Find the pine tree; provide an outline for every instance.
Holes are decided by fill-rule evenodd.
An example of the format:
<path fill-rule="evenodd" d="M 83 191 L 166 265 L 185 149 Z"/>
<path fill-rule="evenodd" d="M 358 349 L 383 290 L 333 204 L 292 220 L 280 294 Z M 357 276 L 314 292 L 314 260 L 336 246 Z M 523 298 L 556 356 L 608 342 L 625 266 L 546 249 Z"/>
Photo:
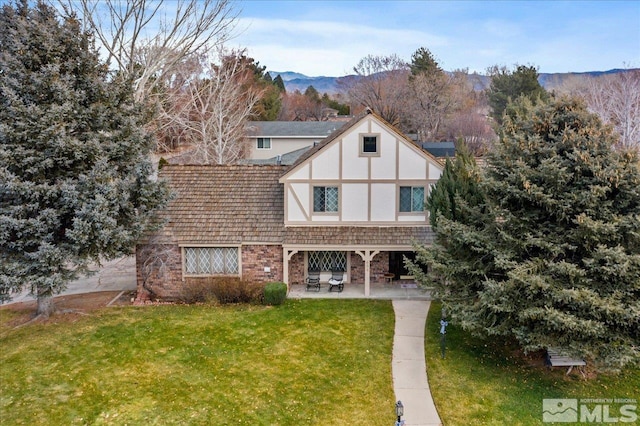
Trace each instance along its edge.
<path fill-rule="evenodd" d="M 576 99 L 562 98 L 536 104 L 523 97 L 507 108 L 500 138 L 489 158 L 480 187 L 487 198 L 484 209 L 469 210 L 470 217 L 450 221 L 440 215 L 437 228 L 438 241 L 422 258 L 432 266 L 442 298 L 453 319 L 472 332 L 487 336 L 497 335 L 515 338 L 526 352 L 552 347 L 594 361 L 599 367 L 617 369 L 639 360 L 640 325 L 640 162 L 637 152 L 612 150 L 617 138 Z"/>
<path fill-rule="evenodd" d="M 284 82 L 280 74 L 279 73 L 273 81 L 274 86 L 277 87 L 280 93 L 286 93 L 285 83 Z"/>
<path fill-rule="evenodd" d="M 463 220 L 467 215 L 463 212 L 461 203 L 470 203 L 473 207 L 483 203 L 483 197 L 479 187 L 480 173 L 473 156 L 462 139 L 456 141 L 456 155 L 454 160 L 447 158 L 442 175 L 428 197 L 427 204 L 430 214 L 431 225 L 437 229 L 437 220 L 440 215 L 452 220 Z"/>
<path fill-rule="evenodd" d="M 503 114 L 509 102 L 515 101 L 518 97 L 523 96 L 534 102 L 538 99 L 544 101 L 548 100 L 549 96 L 548 92 L 542 87 L 538 81 L 538 72 L 536 67 L 530 66 L 518 65 L 515 70 L 511 71 L 504 67 L 500 68 L 496 66 L 488 70 L 491 77 L 491 84 L 487 94 L 492 117 L 498 124 L 502 124 Z"/>
<path fill-rule="evenodd" d="M 5 4 L 0 11 L 0 190 L 0 300 L 6 300 L 26 286 L 38 299 L 38 313 L 48 315 L 53 308 L 52 296 L 63 290 L 69 281 L 86 271 L 88 262 L 110 259 L 130 252 L 137 238 L 146 228 L 151 211 L 163 204 L 166 197 L 164 186 L 150 181 L 151 169 L 147 156 L 152 142 L 142 128 L 144 115 L 134 104 L 130 82 L 111 77 L 107 68 L 100 60 L 90 35 L 82 31 L 80 22 L 73 17 L 60 20 L 53 8 L 40 1 L 30 8 L 28 0 L 23 0 L 14 5 Z"/>

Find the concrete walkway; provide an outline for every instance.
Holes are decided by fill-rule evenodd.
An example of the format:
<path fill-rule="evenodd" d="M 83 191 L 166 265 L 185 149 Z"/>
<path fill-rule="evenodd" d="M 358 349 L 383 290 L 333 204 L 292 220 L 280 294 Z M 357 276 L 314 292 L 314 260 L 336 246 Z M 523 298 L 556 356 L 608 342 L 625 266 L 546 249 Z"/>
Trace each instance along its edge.
<path fill-rule="evenodd" d="M 393 382 L 396 399 L 401 401 L 404 407 L 404 414 L 405 426 L 429 426 L 442 424 L 434 404 L 427 379 L 424 346 L 424 334 L 425 324 L 430 302 L 421 300 L 392 300 L 395 316 L 395 329 L 392 362 L 392 368 Z"/>

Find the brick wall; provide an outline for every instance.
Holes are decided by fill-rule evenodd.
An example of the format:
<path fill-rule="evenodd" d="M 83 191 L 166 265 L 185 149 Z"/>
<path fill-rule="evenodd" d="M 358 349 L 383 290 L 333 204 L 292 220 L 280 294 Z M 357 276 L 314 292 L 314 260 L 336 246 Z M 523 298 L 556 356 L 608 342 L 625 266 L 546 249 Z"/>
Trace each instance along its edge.
<path fill-rule="evenodd" d="M 154 244 L 150 245 L 142 245 L 136 246 L 136 270 L 137 290 L 136 303 L 143 303 L 151 299 L 174 300 L 178 300 L 182 287 L 182 269 L 181 250 L 178 245 Z M 161 269 L 160 265 L 164 265 Z"/>
<path fill-rule="evenodd" d="M 150 299 L 173 300 L 179 300 L 183 290 L 181 249 L 176 245 L 157 245 L 153 246 L 136 246 L 136 254 L 137 291 L 136 303 L 142 303 Z M 283 251 L 281 246 L 275 245 L 248 245 L 241 248 L 242 276 L 244 280 L 261 282 L 282 281 L 283 277 Z M 304 283 L 305 273 L 304 252 L 295 253 L 289 262 L 289 280 L 290 284 Z M 389 252 L 381 252 L 375 256 L 371 263 L 371 283 L 384 281 L 383 275 L 389 270 Z M 350 282 L 356 284 L 363 284 L 365 279 L 364 272 L 364 262 L 358 254 L 350 251 Z M 143 263 L 154 247 L 164 256 L 165 267 L 162 274 L 157 267 L 150 270 L 144 271 Z M 153 294 L 143 287 L 143 282 L 146 278 L 146 287 L 152 290 Z M 269 267 L 270 271 L 266 272 L 264 267 Z"/>
<path fill-rule="evenodd" d="M 283 251 L 282 246 L 276 245 L 247 245 L 241 247 L 242 265 L 242 279 L 263 282 L 282 281 L 283 277 Z M 265 272 L 265 267 L 271 268 L 269 272 Z"/>
<path fill-rule="evenodd" d="M 289 262 L 289 284 L 300 284 L 304 283 L 305 275 L 304 252 L 298 252 L 293 255 Z"/>
<path fill-rule="evenodd" d="M 384 281 L 384 275 L 389 269 L 389 252 L 381 252 L 376 255 L 371 262 L 370 267 L 370 282 L 372 283 Z M 354 252 L 350 252 L 351 270 L 351 283 L 363 284 L 365 280 L 365 264 L 360 255 L 359 255 Z"/>
<path fill-rule="evenodd" d="M 184 285 L 182 274 L 182 251 L 178 245 L 142 245 L 136 247 L 136 260 L 137 290 L 136 303 L 143 303 L 151 299 L 173 301 L 180 300 L 184 290 Z M 248 245 L 241 248 L 242 276 L 243 280 L 262 282 L 281 281 L 283 277 L 282 268 L 282 258 L 283 254 L 281 246 L 273 245 Z M 162 253 L 165 266 L 162 273 L 156 268 L 144 268 L 144 262 L 149 256 L 162 257 L 157 254 Z M 271 267 L 270 272 L 265 272 L 264 267 Z M 146 278 L 146 288 L 142 285 Z"/>
<path fill-rule="evenodd" d="M 371 275 L 370 279 L 372 283 L 377 282 L 384 282 L 384 274 L 389 271 L 389 252 L 381 252 L 376 255 L 371 262 L 371 269 L 370 273 Z"/>

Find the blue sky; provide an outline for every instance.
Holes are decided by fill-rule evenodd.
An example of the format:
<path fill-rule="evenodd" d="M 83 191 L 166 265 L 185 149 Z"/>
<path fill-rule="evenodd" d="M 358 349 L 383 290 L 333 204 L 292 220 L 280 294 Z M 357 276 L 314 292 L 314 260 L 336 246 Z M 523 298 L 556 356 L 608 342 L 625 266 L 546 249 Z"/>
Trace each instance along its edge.
<path fill-rule="evenodd" d="M 250 56 L 272 71 L 295 71 L 311 76 L 340 76 L 352 73 L 352 69 L 364 56 L 396 54 L 407 61 L 419 47 L 427 47 L 445 70 L 464 68 L 482 73 L 490 66 L 497 64 L 511 67 L 515 64 L 536 65 L 542 73 L 597 71 L 626 67 L 640 67 L 640 1 L 456 1 L 312 1 L 308 0 L 286 1 L 241 0 L 237 5 L 240 15 L 238 35 L 228 44 L 233 47 L 246 47 Z"/>

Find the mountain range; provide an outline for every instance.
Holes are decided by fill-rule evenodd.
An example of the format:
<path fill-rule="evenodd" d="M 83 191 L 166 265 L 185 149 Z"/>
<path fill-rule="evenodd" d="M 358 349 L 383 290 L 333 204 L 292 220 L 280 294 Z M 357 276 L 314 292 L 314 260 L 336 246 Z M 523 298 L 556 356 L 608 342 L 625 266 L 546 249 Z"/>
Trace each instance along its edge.
<path fill-rule="evenodd" d="M 309 86 L 313 86 L 319 93 L 335 94 L 340 92 L 340 83 L 346 81 L 359 78 L 355 75 L 351 75 L 339 77 L 330 77 L 326 76 L 310 77 L 303 74 L 290 71 L 283 72 L 271 71 L 267 71 L 273 79 L 279 74 L 284 81 L 286 90 L 290 92 L 297 90 L 304 92 Z M 602 71 L 558 73 L 539 73 L 539 83 L 549 91 L 561 85 L 569 78 L 592 77 L 629 71 L 629 69 L 611 69 L 613 70 Z M 490 83 L 490 76 L 473 73 L 475 74 L 469 74 L 469 78 L 475 90 L 481 91 L 487 89 Z"/>

